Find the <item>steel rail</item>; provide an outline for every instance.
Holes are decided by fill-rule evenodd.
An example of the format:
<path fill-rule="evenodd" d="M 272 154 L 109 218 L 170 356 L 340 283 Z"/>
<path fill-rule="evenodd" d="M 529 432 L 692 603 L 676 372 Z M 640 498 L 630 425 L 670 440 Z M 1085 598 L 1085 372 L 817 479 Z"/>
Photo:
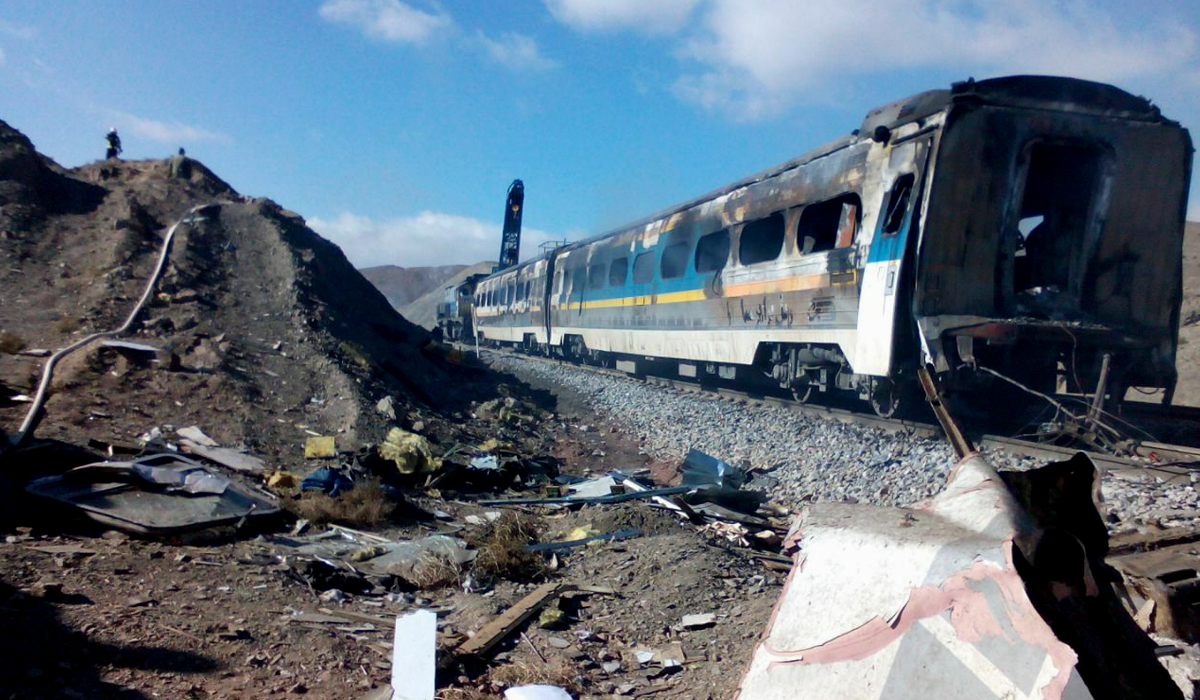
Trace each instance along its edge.
<path fill-rule="evenodd" d="M 692 382 L 653 375 L 631 374 L 623 371 L 568 361 L 564 359 L 521 353 L 509 348 L 480 348 L 480 353 L 490 353 L 573 368 L 612 377 L 696 394 L 719 397 L 730 401 L 785 408 L 806 415 L 925 437 L 944 435 L 941 426 L 935 423 L 896 418 L 886 418 L 838 407 L 811 404 L 749 391 L 703 385 Z M 972 433 L 975 446 L 985 449 L 1002 449 L 1010 453 L 1037 459 L 1062 460 L 1080 452 L 1087 454 L 1100 470 L 1109 470 L 1127 468 L 1159 468 L 1180 467 L 1200 469 L 1200 448 L 1156 442 L 1138 442 L 1136 457 L 1120 456 L 1078 448 L 1044 443 L 1022 438 L 991 434 Z M 460 348 L 469 352 L 475 348 L 464 345 Z"/>

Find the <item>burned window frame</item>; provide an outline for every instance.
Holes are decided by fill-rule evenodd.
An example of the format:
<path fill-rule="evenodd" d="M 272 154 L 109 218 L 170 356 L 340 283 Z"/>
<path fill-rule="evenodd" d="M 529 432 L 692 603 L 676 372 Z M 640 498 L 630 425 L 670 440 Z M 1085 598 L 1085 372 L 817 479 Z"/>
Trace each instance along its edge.
<path fill-rule="evenodd" d="M 656 250 L 652 248 L 639 253 L 635 257 L 633 262 L 631 279 L 633 285 L 642 285 L 652 283 L 654 280 L 657 259 Z M 642 270 L 649 270 L 648 276 L 642 279 L 643 275 L 638 274 Z"/>
<path fill-rule="evenodd" d="M 679 240 L 669 243 L 663 247 L 659 260 L 659 275 L 661 280 L 675 279 L 685 276 L 687 273 L 692 252 L 691 242 L 687 240 Z"/>
<path fill-rule="evenodd" d="M 862 198 L 857 192 L 849 191 L 822 200 L 809 203 L 800 208 L 795 220 L 795 242 L 797 254 L 802 255 L 818 254 L 851 247 L 858 238 L 861 229 L 862 209 Z M 848 203 L 855 207 L 855 217 L 854 226 L 848 238 L 843 241 L 842 216 Z M 810 236 L 813 228 L 818 228 L 817 233 L 825 234 L 831 232 L 823 228 L 830 220 L 834 221 L 831 241 L 814 236 L 814 248 L 804 251 L 804 239 Z M 831 212 L 836 211 L 836 219 L 829 217 L 826 208 Z M 824 217 L 820 222 L 811 221 L 818 216 Z M 806 220 L 813 227 L 806 230 Z"/>
<path fill-rule="evenodd" d="M 606 286 L 607 274 L 607 266 L 602 262 L 595 262 L 587 267 L 587 285 L 589 289 L 601 289 Z"/>
<path fill-rule="evenodd" d="M 701 236 L 697 241 L 693 258 L 693 267 L 696 273 L 700 274 L 723 270 L 729 263 L 729 259 L 732 248 L 732 241 L 729 229 L 725 228 Z M 701 253 L 715 243 L 719 244 L 723 241 L 724 254 L 716 267 L 710 267 L 707 263 L 710 257 L 705 257 L 705 266 L 701 265 Z"/>
<path fill-rule="evenodd" d="M 897 235 L 904 227 L 904 222 L 911 208 L 916 182 L 916 173 L 902 173 L 897 176 L 888 191 L 880 211 L 881 220 L 880 225 L 881 234 L 888 237 Z M 901 195 L 901 204 L 897 205 L 894 201 L 898 194 Z"/>
<path fill-rule="evenodd" d="M 612 260 L 609 266 L 608 279 L 609 286 L 614 287 L 618 287 L 625 286 L 629 278 L 629 261 L 628 256 L 622 256 Z M 618 266 L 619 264 L 620 274 L 615 276 Z"/>
<path fill-rule="evenodd" d="M 752 265 L 772 262 L 779 259 L 783 255 L 787 233 L 786 218 L 781 210 L 767 216 L 745 223 L 738 236 L 738 260 L 741 265 Z M 760 246 L 759 239 L 767 235 L 778 236 L 778 248 L 762 247 L 763 252 L 774 249 L 774 253 L 764 257 L 765 252 L 751 260 L 747 261 L 747 241 L 754 241 L 756 247 Z M 758 232 L 761 227 L 763 233 Z M 748 230 L 751 237 L 747 237 Z M 752 253 L 755 248 L 749 249 Z"/>

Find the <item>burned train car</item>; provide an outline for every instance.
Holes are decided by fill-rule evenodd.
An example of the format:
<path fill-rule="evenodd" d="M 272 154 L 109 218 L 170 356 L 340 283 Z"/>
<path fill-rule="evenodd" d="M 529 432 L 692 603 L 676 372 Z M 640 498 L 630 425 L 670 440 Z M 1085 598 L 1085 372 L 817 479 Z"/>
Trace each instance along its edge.
<path fill-rule="evenodd" d="M 884 416 L 893 413 L 922 365 L 932 363 L 949 389 L 970 393 L 996 384 L 1052 392 L 1064 382 L 1073 391 L 1121 396 L 1129 385 L 1173 391 L 1181 283 L 1182 240 L 1192 149 L 1189 133 L 1145 100 L 1111 86 L 1067 78 L 1019 76 L 956 84 L 949 90 L 928 91 L 872 111 L 851 135 L 789 162 L 617 230 L 556 249 L 545 257 L 503 270 L 481 281 L 475 301 L 479 337 L 632 368 L 654 360 L 688 377 L 766 378 L 805 399 L 815 391 L 855 391 Z"/>

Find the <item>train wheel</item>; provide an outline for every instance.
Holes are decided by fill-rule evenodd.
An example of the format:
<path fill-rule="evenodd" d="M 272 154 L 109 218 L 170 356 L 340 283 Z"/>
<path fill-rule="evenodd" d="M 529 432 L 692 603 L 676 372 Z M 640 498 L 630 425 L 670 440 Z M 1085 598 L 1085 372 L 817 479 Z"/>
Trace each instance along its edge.
<path fill-rule="evenodd" d="M 903 389 L 892 380 L 885 377 L 880 377 L 871 379 L 870 396 L 870 404 L 877 415 L 883 418 L 891 418 L 901 406 Z"/>

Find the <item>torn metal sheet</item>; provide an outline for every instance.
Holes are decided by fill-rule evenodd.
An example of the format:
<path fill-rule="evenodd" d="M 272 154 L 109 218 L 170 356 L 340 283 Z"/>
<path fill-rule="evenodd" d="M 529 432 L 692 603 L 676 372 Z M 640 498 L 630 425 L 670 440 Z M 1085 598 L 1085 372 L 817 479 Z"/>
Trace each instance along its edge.
<path fill-rule="evenodd" d="M 90 518 L 119 529 L 144 534 L 164 535 L 234 523 L 244 518 L 278 514 L 279 507 L 270 495 L 232 481 L 187 458 L 176 455 L 152 455 L 127 462 L 101 462 L 78 467 L 63 474 L 34 480 L 25 487 L 27 492 L 82 509 Z"/>
<path fill-rule="evenodd" d="M 690 449 L 681 468 L 683 485 L 696 486 L 709 486 L 728 487 L 736 490 L 745 482 L 746 476 L 743 470 L 695 449 Z"/>
<path fill-rule="evenodd" d="M 971 455 L 956 466 L 944 491 L 922 507 L 906 509 L 835 503 L 814 503 L 796 522 L 787 542 L 796 562 L 739 689 L 739 700 L 770 700 L 800 697 L 865 700 L 917 700 L 927 698 L 1081 700 L 1092 698 L 1179 698 L 1179 691 L 1153 656 L 1153 643 L 1133 626 L 1108 587 L 1100 553 L 1085 550 L 1081 537 L 1050 524 L 1070 495 L 1050 494 L 1050 504 L 1031 516 L 982 456 Z"/>

